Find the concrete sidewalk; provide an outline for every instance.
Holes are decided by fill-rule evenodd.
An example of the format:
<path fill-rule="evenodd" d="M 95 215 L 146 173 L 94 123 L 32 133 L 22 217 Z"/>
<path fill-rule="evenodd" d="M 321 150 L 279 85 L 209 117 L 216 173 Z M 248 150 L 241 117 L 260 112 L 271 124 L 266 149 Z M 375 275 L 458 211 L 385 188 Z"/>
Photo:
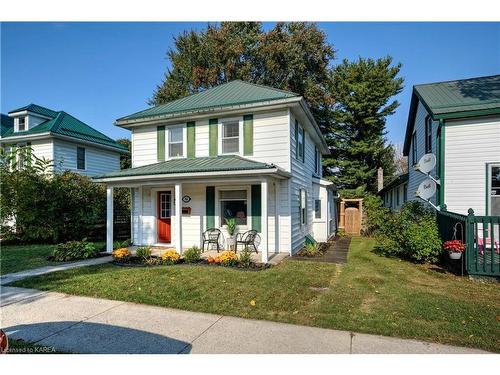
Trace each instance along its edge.
<path fill-rule="evenodd" d="M 89 259 L 57 265 L 41 267 L 3 275 L 0 275 L 0 285 L 3 285 L 26 278 L 54 272 L 67 270 L 69 269 L 101 264 L 111 262 L 113 257 L 109 256 L 101 256 L 103 257 Z"/>
<path fill-rule="evenodd" d="M 1 306 L 0 325 L 10 338 L 17 338 L 47 346 L 52 346 L 59 350 L 76 353 L 345 353 L 487 353 L 480 350 L 378 336 L 326 329 L 192 312 L 117 301 L 66 295 L 66 294 L 11 287 L 1 287 Z"/>

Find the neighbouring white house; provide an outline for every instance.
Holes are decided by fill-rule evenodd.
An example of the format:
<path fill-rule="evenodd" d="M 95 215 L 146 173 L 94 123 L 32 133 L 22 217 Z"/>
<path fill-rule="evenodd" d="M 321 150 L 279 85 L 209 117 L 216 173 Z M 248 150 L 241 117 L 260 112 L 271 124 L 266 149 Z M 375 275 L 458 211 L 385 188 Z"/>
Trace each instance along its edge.
<path fill-rule="evenodd" d="M 379 195 L 382 199 L 385 207 L 391 208 L 393 210 L 399 210 L 408 199 L 407 195 L 408 189 L 408 172 L 397 176 L 390 182 L 385 186 L 378 192 Z"/>
<path fill-rule="evenodd" d="M 448 211 L 466 215 L 469 208 L 473 209 L 476 215 L 491 216 L 500 216 L 500 75 L 418 85 L 413 87 L 413 91 L 404 145 L 404 155 L 408 156 L 409 171 L 407 199 L 416 200 L 415 192 L 426 176 L 414 169 L 422 155 L 433 152 L 437 158 L 437 167 L 430 173 L 441 181 L 436 194 L 431 201 L 438 206 L 446 205 Z"/>
<path fill-rule="evenodd" d="M 129 153 L 126 147 L 91 127 L 64 111 L 56 111 L 34 104 L 28 105 L 11 111 L 6 115 L 1 113 L 0 145 L 5 152 L 14 152 L 16 156 L 16 166 L 21 169 L 29 160 L 29 154 L 39 159 L 45 159 L 52 162 L 52 171 L 61 172 L 68 170 L 92 177 L 120 169 L 120 156 Z M 25 147 L 30 153 L 19 152 Z"/>
<path fill-rule="evenodd" d="M 264 263 L 272 253 L 282 252 L 293 254 L 303 247 L 307 237 L 324 242 L 336 232 L 336 192 L 333 184 L 322 178 L 322 155 L 329 154 L 329 148 L 303 97 L 294 93 L 237 80 L 118 119 L 116 125 L 132 132 L 132 168 L 98 176 L 93 180 L 107 184 L 108 206 L 107 250 L 112 252 L 112 197 L 114 187 L 130 187 L 132 192 L 132 240 L 135 245 L 173 246 L 180 252 L 194 245 L 201 247 L 202 233 L 209 228 L 219 228 L 227 239 L 225 219 L 233 218 L 237 219 L 237 233 L 256 229 L 260 238 L 258 250 Z"/>

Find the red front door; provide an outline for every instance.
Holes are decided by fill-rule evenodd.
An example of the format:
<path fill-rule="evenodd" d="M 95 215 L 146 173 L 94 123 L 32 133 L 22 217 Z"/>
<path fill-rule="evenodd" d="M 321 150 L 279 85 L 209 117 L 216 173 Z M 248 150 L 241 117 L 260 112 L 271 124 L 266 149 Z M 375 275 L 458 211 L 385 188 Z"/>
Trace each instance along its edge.
<path fill-rule="evenodd" d="M 161 191 L 157 193 L 157 222 L 158 242 L 163 243 L 171 243 L 171 218 L 172 196 L 170 191 Z"/>

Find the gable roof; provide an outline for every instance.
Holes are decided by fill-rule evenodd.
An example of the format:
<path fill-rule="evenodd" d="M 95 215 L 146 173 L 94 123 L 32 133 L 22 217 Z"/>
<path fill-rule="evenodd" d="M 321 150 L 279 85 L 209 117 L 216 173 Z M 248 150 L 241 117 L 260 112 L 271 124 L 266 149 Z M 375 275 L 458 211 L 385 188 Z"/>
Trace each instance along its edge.
<path fill-rule="evenodd" d="M 411 137 L 413 130 L 418 103 L 422 103 L 433 120 L 442 120 L 481 116 L 495 114 L 500 114 L 500 75 L 494 75 L 467 79 L 415 85 L 413 89 L 403 151 L 406 156 L 409 151 Z"/>
<path fill-rule="evenodd" d="M 128 152 L 128 149 L 114 140 L 86 124 L 69 114 L 63 111 L 54 111 L 47 108 L 32 104 L 9 112 L 14 113 L 26 110 L 35 113 L 43 114 L 45 116 L 51 117 L 51 119 L 41 123 L 26 131 L 18 132 L 14 132 L 13 126 L 4 129 L 2 115 L 2 139 L 7 139 L 11 137 L 27 136 L 45 133 L 49 133 L 53 135 L 59 135 L 115 148 L 117 151 Z"/>
<path fill-rule="evenodd" d="M 146 165 L 138 167 L 121 170 L 94 177 L 97 180 L 111 178 L 115 178 L 135 176 L 137 177 L 142 176 L 178 174 L 206 173 L 213 172 L 247 171 L 258 170 L 274 170 L 279 168 L 273 164 L 264 163 L 251 160 L 235 155 L 222 155 L 220 156 L 173 159 L 153 164 Z"/>
<path fill-rule="evenodd" d="M 179 115 L 204 110 L 216 108 L 221 108 L 239 105 L 273 101 L 294 98 L 300 98 L 300 94 L 246 82 L 239 80 L 235 80 L 211 88 L 201 92 L 194 94 L 129 115 L 116 120 L 117 126 L 131 121 L 149 118 L 154 119 L 158 119 L 168 115 Z"/>

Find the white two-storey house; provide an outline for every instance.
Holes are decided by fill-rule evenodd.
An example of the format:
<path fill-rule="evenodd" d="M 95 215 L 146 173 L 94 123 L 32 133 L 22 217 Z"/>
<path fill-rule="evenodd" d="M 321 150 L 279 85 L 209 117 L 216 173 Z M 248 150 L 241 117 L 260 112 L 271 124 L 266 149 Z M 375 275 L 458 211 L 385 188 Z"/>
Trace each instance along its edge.
<path fill-rule="evenodd" d="M 132 132 L 132 168 L 96 177 L 95 181 L 107 184 L 108 195 L 108 226 L 107 249 L 112 251 L 112 196 L 114 187 L 130 187 L 132 192 L 132 240 L 135 245 L 173 246 L 180 252 L 194 245 L 201 247 L 202 233 L 209 228 L 219 228 L 227 239 L 225 220 L 233 217 L 237 222 L 237 233 L 256 229 L 260 238 L 258 249 L 264 263 L 272 253 L 282 252 L 293 254 L 302 248 L 307 237 L 324 242 L 335 232 L 335 190 L 332 183 L 322 178 L 322 155 L 328 154 L 329 150 L 320 130 L 303 98 L 293 93 L 239 81 L 234 81 L 164 104 L 118 119 L 115 124 Z"/>
<path fill-rule="evenodd" d="M 129 153 L 126 147 L 69 114 L 63 111 L 56 111 L 34 104 L 12 110 L 7 115 L 1 114 L 0 145 L 4 151 L 11 153 L 15 156 L 13 166 L 20 168 L 35 158 L 49 160 L 53 172 L 63 172 L 67 170 L 91 177 L 120 169 L 120 156 Z"/>

